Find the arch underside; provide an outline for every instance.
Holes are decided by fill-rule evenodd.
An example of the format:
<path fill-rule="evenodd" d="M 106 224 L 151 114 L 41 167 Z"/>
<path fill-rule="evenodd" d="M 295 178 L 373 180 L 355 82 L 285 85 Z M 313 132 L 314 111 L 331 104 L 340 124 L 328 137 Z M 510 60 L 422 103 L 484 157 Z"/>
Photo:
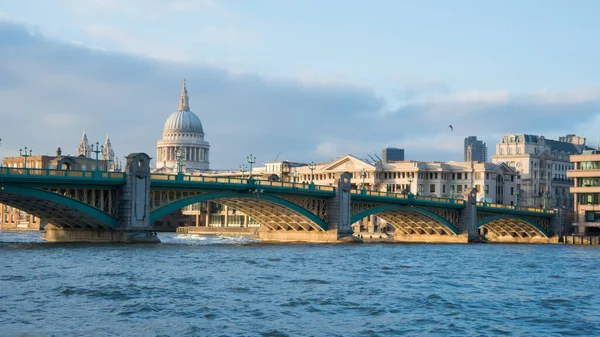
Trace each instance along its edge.
<path fill-rule="evenodd" d="M 39 196 L 35 196 L 24 194 L 7 192 L 8 187 L 0 192 L 0 203 L 16 208 L 46 221 L 51 224 L 65 228 L 98 228 L 113 229 L 118 225 L 116 218 L 95 209 L 76 200 L 67 200 L 68 198 L 57 195 L 56 198 L 65 200 L 52 200 Z M 53 192 L 36 191 L 42 193 L 51 193 Z"/>
<path fill-rule="evenodd" d="M 299 231 L 325 231 L 320 226 L 306 217 L 286 207 L 279 204 L 258 198 L 254 199 L 250 198 L 229 198 L 225 199 L 215 199 L 210 201 L 230 207 L 248 215 L 258 222 L 262 226 L 264 226 L 270 230 Z"/>
<path fill-rule="evenodd" d="M 185 207 L 195 203 L 208 201 L 224 205 L 248 215 L 265 228 L 269 230 L 286 231 L 324 231 L 328 228 L 326 222 L 316 214 L 293 202 L 271 195 L 250 193 L 228 192 L 219 191 L 219 192 L 198 193 L 185 195 L 182 194 L 179 199 L 173 198 L 156 200 L 152 205 L 161 205 L 158 207 L 153 207 L 151 213 L 151 222 L 174 211 Z M 172 192 L 166 191 L 161 193 L 167 195 Z"/>
<path fill-rule="evenodd" d="M 399 234 L 406 235 L 457 235 L 449 227 L 434 219 L 426 215 L 417 212 L 399 211 L 385 211 L 375 214 L 375 215 L 386 221 L 390 225 L 394 227 Z"/>
<path fill-rule="evenodd" d="M 478 226 L 480 228 L 485 228 L 488 232 L 490 234 L 497 237 L 530 238 L 548 238 L 548 235 L 543 230 L 524 220 L 513 218 L 503 218 L 490 221 Z"/>

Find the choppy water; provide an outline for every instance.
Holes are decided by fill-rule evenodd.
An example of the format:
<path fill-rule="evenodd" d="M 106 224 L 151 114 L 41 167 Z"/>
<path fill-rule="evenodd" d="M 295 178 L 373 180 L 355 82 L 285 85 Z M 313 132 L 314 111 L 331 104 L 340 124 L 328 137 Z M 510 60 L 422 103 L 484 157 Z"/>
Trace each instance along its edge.
<path fill-rule="evenodd" d="M 39 233 L 0 232 L 0 336 L 397 336 L 401 335 L 454 336 L 549 336 L 553 335 L 600 336 L 600 301 L 598 296 L 600 247 L 551 245 L 429 245 L 411 244 L 315 245 L 264 245 L 242 238 L 186 236 L 171 234 L 160 234 L 163 243 L 158 245 L 114 245 L 52 244 L 39 242 Z"/>

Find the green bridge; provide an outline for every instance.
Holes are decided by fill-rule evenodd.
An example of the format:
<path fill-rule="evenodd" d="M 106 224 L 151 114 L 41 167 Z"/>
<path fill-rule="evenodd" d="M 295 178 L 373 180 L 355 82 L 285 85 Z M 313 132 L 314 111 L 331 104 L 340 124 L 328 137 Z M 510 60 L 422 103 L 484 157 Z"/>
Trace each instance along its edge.
<path fill-rule="evenodd" d="M 203 176 L 152 174 L 148 165 L 150 157 L 142 153 L 128 155 L 125 172 L 113 172 L 10 168 L 0 168 L 0 203 L 20 209 L 47 221 L 45 238 L 49 241 L 95 241 L 154 242 L 158 240 L 152 232 L 152 222 L 174 211 L 198 202 L 210 201 L 229 206 L 251 216 L 261 225 L 257 235 L 260 240 L 269 241 L 333 242 L 353 235 L 352 224 L 366 217 L 376 216 L 394 227 L 393 239 L 397 241 L 428 242 L 469 242 L 483 237 L 490 241 L 515 242 L 551 242 L 558 231 L 555 210 L 480 203 L 475 200 L 476 192 L 472 190 L 467 200 L 439 198 L 351 189 L 350 174 L 339 175 L 337 187 L 250 179 L 222 178 Z"/>

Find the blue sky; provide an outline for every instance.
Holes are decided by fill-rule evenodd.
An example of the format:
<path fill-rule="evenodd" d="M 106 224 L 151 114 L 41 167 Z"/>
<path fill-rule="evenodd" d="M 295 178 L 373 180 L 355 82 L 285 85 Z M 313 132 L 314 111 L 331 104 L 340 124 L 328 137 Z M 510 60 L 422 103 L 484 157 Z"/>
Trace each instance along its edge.
<path fill-rule="evenodd" d="M 108 0 L 0 1 L 0 99 L 3 115 L 14 115 L 0 126 L 0 156 L 13 155 L 23 144 L 48 154 L 60 144 L 67 153 L 72 153 L 84 127 L 92 138 L 102 140 L 108 132 L 119 155 L 142 151 L 153 155 L 164 121 L 176 107 L 181 79 L 187 77 L 191 108 L 203 121 L 207 140 L 212 144 L 211 166 L 217 168 L 237 167 L 251 151 L 264 163 L 281 151 L 280 159 L 320 161 L 351 153 L 363 158 L 387 145 L 405 148 L 409 160 L 462 160 L 462 139 L 473 134 L 487 142 L 490 154 L 503 133 L 513 132 L 542 134 L 550 138 L 569 133 L 583 134 L 593 145 L 598 139 L 600 100 L 600 48 L 595 39 L 600 31 L 599 1 L 337 1 L 312 1 Z M 21 130 L 50 127 L 44 136 L 25 138 Z"/>

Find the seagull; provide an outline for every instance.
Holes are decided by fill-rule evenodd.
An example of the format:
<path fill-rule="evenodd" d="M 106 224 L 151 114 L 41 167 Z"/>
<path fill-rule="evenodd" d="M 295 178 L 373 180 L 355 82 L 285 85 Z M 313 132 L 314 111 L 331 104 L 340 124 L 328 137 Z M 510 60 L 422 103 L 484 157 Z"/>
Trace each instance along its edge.
<path fill-rule="evenodd" d="M 453 131 L 453 126 L 451 125 L 449 125 L 450 130 Z"/>

